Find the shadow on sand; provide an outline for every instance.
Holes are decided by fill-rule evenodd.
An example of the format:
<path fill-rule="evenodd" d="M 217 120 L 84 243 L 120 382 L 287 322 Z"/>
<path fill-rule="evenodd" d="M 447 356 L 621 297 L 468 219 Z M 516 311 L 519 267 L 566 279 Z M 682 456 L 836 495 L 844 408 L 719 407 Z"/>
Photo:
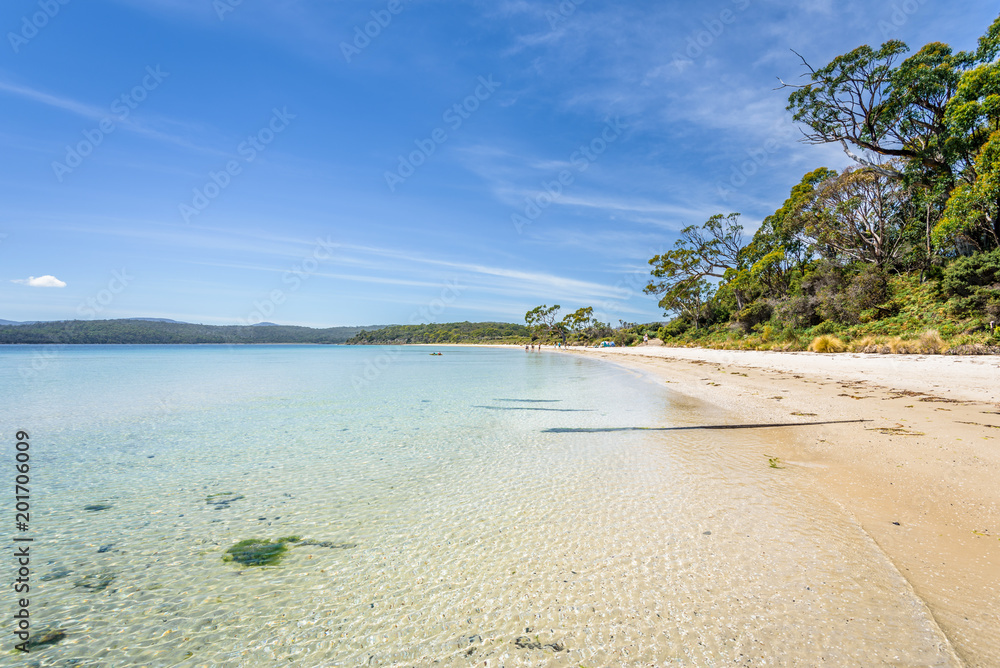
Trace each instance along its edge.
<path fill-rule="evenodd" d="M 569 409 L 555 408 L 533 407 L 527 407 L 515 406 L 517 407 L 498 406 L 474 405 L 473 408 L 481 408 L 493 410 L 516 411 L 539 411 L 562 412 L 593 412 L 593 409 Z"/>

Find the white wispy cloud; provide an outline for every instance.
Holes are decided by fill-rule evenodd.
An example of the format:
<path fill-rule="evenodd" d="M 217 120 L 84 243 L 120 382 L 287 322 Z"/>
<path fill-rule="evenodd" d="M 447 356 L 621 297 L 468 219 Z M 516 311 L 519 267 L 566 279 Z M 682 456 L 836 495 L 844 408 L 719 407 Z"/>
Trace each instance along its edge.
<path fill-rule="evenodd" d="M 50 275 L 45 275 L 38 277 L 30 277 L 26 279 L 11 279 L 13 283 L 24 285 L 31 287 L 56 288 L 61 288 L 66 287 L 67 283 L 58 279 L 54 276 Z"/>
<path fill-rule="evenodd" d="M 159 141 L 172 144 L 187 149 L 215 155 L 228 155 L 227 153 L 215 150 L 192 142 L 182 137 L 159 130 L 130 116 L 124 119 L 112 112 L 110 108 L 105 109 L 25 86 L 0 80 L 0 92 L 65 111 L 95 123 L 110 119 L 115 125 L 137 134 Z M 183 125 L 174 121 L 163 121 L 164 124 Z"/>
<path fill-rule="evenodd" d="M 446 268 L 492 278 L 494 286 L 500 291 L 525 294 L 561 293 L 572 297 L 589 298 L 606 297 L 615 298 L 621 296 L 622 290 L 604 284 L 570 278 L 544 272 L 530 271 L 434 258 L 411 252 L 393 249 L 340 243 L 340 247 L 360 251 L 387 258 L 408 261 L 412 263 Z M 499 286 L 494 280 L 498 278 L 505 279 Z"/>

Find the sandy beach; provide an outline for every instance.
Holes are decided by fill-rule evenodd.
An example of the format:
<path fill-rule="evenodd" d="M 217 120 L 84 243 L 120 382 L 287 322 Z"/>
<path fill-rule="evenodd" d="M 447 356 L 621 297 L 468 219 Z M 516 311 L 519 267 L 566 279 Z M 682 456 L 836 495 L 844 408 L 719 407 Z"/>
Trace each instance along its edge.
<path fill-rule="evenodd" d="M 590 356 L 652 374 L 670 390 L 713 404 L 748 425 L 802 423 L 770 429 L 768 451 L 759 453 L 763 467 L 774 457 L 787 476 L 799 476 L 854 516 L 926 604 L 960 657 L 970 666 L 1000 666 L 1000 374 L 1000 360 L 994 357 L 894 356 L 850 354 L 831 355 L 650 347 L 597 349 L 571 348 L 564 353 Z M 846 420 L 865 420 L 860 422 L 828 424 Z"/>

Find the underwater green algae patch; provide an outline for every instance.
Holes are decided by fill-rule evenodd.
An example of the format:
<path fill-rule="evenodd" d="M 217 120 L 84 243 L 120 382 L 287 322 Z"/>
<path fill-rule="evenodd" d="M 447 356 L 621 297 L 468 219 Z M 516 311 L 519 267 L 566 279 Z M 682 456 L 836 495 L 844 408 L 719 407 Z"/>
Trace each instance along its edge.
<path fill-rule="evenodd" d="M 302 539 L 298 536 L 287 536 L 272 542 L 268 539 L 261 539 L 253 538 L 240 541 L 228 549 L 223 557 L 223 561 L 230 562 L 234 561 L 245 566 L 262 566 L 278 564 L 287 550 L 286 543 L 297 542 Z"/>

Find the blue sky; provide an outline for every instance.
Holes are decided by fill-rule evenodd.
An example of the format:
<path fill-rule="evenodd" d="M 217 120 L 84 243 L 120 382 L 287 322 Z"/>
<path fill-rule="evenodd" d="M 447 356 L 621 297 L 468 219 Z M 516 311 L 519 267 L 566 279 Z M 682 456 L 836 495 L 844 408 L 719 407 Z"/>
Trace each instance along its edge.
<path fill-rule="evenodd" d="M 525 311 L 541 303 L 596 307 L 602 320 L 651 321 L 662 319 L 655 298 L 642 294 L 650 257 L 673 244 L 678 229 L 718 213 L 741 212 L 748 233 L 775 209 L 804 173 L 819 166 L 843 167 L 848 161 L 837 149 L 800 144 L 776 77 L 791 81 L 803 70 L 792 48 L 817 65 L 860 45 L 901 38 L 915 49 L 932 40 L 968 49 L 996 16 L 996 2 L 866 2 L 731 0 L 700 2 L 540 2 L 157 0 L 8 0 L 0 11 L 5 44 L 0 45 L 0 147 L 0 318 L 14 321 L 155 316 L 215 325 L 267 321 L 315 326 L 473 320 L 521 321 Z"/>

